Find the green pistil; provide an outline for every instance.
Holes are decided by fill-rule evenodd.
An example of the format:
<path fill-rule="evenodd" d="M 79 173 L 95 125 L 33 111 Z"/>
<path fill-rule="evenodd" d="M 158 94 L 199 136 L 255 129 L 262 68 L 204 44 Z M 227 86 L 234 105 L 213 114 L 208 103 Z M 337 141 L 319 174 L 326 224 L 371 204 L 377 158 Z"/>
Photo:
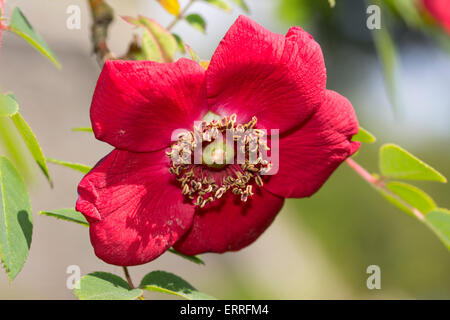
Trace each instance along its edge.
<path fill-rule="evenodd" d="M 214 120 L 219 121 L 223 118 L 221 116 L 211 111 L 208 111 L 202 119 L 203 121 L 208 122 L 208 123 L 213 121 Z"/>
<path fill-rule="evenodd" d="M 205 147 L 203 151 L 202 158 L 204 164 L 210 167 L 219 169 L 232 162 L 234 158 L 234 148 L 231 146 L 229 146 L 224 142 L 216 140 Z"/>

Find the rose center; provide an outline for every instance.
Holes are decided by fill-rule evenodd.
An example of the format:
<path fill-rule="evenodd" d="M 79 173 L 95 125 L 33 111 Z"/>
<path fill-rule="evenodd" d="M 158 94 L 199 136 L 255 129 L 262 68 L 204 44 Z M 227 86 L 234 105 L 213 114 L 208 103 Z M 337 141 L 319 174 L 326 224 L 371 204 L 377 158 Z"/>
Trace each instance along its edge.
<path fill-rule="evenodd" d="M 228 164 L 233 163 L 234 157 L 234 145 L 227 145 L 227 143 L 219 140 L 215 140 L 203 148 L 202 157 L 202 163 L 212 168 L 220 169 L 224 167 Z"/>
<path fill-rule="evenodd" d="M 166 153 L 171 160 L 170 172 L 175 175 L 180 184 L 181 190 L 184 195 L 193 201 L 195 205 L 202 208 L 209 203 L 221 198 L 228 190 L 240 197 L 241 201 L 247 201 L 248 197 L 253 195 L 253 185 L 262 187 L 263 183 L 261 175 L 269 171 L 272 164 L 262 156 L 268 150 L 265 132 L 255 128 L 258 119 L 254 117 L 247 123 L 239 125 L 236 121 L 236 115 L 221 117 L 209 111 L 206 116 L 199 122 L 195 124 L 192 131 L 185 131 L 179 134 L 177 140 Z"/>

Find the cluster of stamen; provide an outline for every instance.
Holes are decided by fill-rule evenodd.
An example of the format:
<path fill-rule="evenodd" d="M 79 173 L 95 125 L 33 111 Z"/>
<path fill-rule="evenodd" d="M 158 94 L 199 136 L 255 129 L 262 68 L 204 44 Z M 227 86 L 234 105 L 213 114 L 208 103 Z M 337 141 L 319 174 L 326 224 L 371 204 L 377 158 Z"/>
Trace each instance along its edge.
<path fill-rule="evenodd" d="M 183 195 L 192 200 L 195 205 L 202 208 L 220 198 L 229 191 L 240 197 L 241 201 L 246 202 L 249 197 L 254 195 L 253 188 L 254 183 L 260 187 L 264 186 L 261 175 L 268 172 L 272 165 L 264 156 L 269 149 L 267 144 L 265 131 L 254 128 L 257 123 L 257 118 L 253 117 L 247 124 L 236 124 L 236 115 L 207 121 L 202 121 L 194 125 L 193 131 L 184 131 L 177 136 L 177 140 L 165 154 L 171 158 L 171 166 L 168 171 L 176 176 L 176 179 L 180 182 Z M 192 160 L 195 150 L 205 150 L 204 144 L 213 144 L 219 142 L 219 151 L 223 153 L 224 162 L 218 165 L 209 163 L 193 164 Z M 239 148 L 236 152 L 240 152 L 244 155 L 241 163 L 235 164 L 235 145 L 236 141 Z M 221 144 L 225 133 L 232 136 L 233 145 Z M 250 153 L 258 155 L 255 159 L 250 159 Z M 219 175 L 222 179 L 215 180 Z M 211 173 L 216 170 L 216 175 Z"/>

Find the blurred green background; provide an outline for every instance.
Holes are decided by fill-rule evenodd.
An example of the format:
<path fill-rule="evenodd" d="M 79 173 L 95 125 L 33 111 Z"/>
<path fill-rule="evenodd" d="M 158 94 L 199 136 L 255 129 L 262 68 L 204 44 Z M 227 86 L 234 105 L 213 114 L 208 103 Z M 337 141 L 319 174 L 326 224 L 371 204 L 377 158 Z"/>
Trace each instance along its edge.
<path fill-rule="evenodd" d="M 152 263 L 129 269 L 136 282 L 151 270 L 162 269 L 176 273 L 204 292 L 223 299 L 351 299 L 362 298 L 379 299 L 450 298 L 450 256 L 448 251 L 432 232 L 414 219 L 393 207 L 344 164 L 340 167 L 319 192 L 309 199 L 288 200 L 275 222 L 253 245 L 237 253 L 203 255 L 207 266 L 197 266 L 168 253 Z M 450 177 L 450 130 L 448 125 L 450 117 L 450 55 L 431 35 L 410 28 L 394 13 L 388 17 L 399 55 L 398 80 L 399 104 L 393 109 L 386 93 L 381 65 L 377 57 L 370 32 L 366 27 L 366 5 L 364 1 L 337 0 L 336 8 L 331 10 L 327 0 L 248 0 L 251 18 L 275 32 L 286 33 L 290 26 L 299 25 L 312 34 L 322 46 L 328 71 L 327 87 L 343 94 L 353 103 L 361 125 L 376 135 L 379 141 L 373 145 L 364 145 L 356 157 L 357 161 L 372 172 L 377 171 L 378 150 L 382 143 L 395 142 Z M 92 165 L 110 150 L 109 146 L 94 140 L 90 133 L 73 133 L 70 128 L 89 125 L 89 107 L 96 80 L 100 71 L 92 54 L 89 38 L 90 17 L 85 1 L 77 0 L 6 1 L 7 10 L 18 4 L 62 62 L 63 70 L 59 71 L 21 40 L 6 33 L 0 54 L 0 84 L 3 91 L 12 90 L 20 102 L 22 113 L 34 130 L 47 156 Z M 76 186 L 82 176 L 65 168 L 50 166 L 55 187 L 52 191 L 36 167 L 27 176 L 31 191 L 35 227 L 29 259 L 14 282 L 9 283 L 5 273 L 0 271 L 0 298 L 7 299 L 74 299 L 71 291 L 66 288 L 66 267 L 79 264 L 83 274 L 95 271 L 109 271 L 121 275 L 121 268 L 107 265 L 96 258 L 90 245 L 86 228 L 36 215 L 36 211 L 75 206 Z M 203 35 L 181 22 L 174 30 L 204 59 L 209 59 L 220 40 L 240 12 L 236 7 L 230 15 L 204 4 L 195 4 L 191 10 L 205 16 L 208 23 L 207 35 Z M 166 25 L 172 19 L 154 0 L 117 1 L 109 1 L 118 15 L 147 15 Z M 133 32 L 132 27 L 117 18 L 111 29 L 110 45 L 114 52 L 124 52 Z M 416 184 L 433 197 L 439 206 L 450 208 L 449 184 L 425 183 Z M 67 7 L 73 4 L 80 4 L 82 15 L 82 30 L 66 29 Z M 369 290 L 366 286 L 368 265 L 378 265 L 381 269 L 381 290 Z M 151 299 L 168 298 L 157 294 L 148 294 Z M 17 158 L 29 162 L 26 153 Z"/>

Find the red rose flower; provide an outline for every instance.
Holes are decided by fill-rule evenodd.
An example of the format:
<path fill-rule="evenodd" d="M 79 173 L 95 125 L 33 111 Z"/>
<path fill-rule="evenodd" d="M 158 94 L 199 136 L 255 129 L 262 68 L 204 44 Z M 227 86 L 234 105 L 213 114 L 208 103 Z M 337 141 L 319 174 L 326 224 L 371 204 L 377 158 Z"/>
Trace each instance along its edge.
<path fill-rule="evenodd" d="M 450 35 L 450 0 L 421 0 L 425 8 L 436 20 L 446 31 Z"/>
<path fill-rule="evenodd" d="M 83 178 L 78 187 L 79 197 L 76 207 L 89 221 L 91 241 L 97 256 L 107 263 L 126 266 L 146 263 L 156 258 L 172 246 L 181 253 L 191 255 L 207 252 L 221 252 L 239 250 L 256 240 L 271 223 L 281 208 L 286 197 L 307 197 L 315 193 L 342 162 L 359 148 L 359 143 L 351 141 L 351 137 L 358 132 L 358 123 L 352 106 L 348 100 L 337 93 L 326 89 L 326 71 L 320 47 L 307 32 L 297 27 L 291 28 L 286 36 L 273 33 L 242 15 L 229 30 L 217 49 L 206 71 L 195 61 L 181 59 L 174 63 L 161 64 L 149 61 L 107 61 L 99 78 L 91 106 L 91 119 L 96 138 L 113 145 L 116 149 L 104 158 Z M 261 174 L 267 164 L 239 164 L 227 162 L 221 166 L 205 161 L 199 164 L 179 165 L 170 155 L 177 154 L 182 147 L 190 153 L 197 136 L 206 134 L 205 127 L 221 132 L 226 128 L 237 132 L 243 128 L 266 129 L 279 129 L 279 169 L 277 174 L 270 176 Z M 188 130 L 173 143 L 171 135 L 178 127 Z M 222 152 L 226 159 L 233 154 L 224 145 L 213 150 Z M 207 145 L 202 151 L 208 156 L 215 157 Z M 212 113 L 218 115 L 215 120 L 207 120 Z M 194 122 L 204 119 L 200 126 L 194 126 Z"/>
<path fill-rule="evenodd" d="M 4 12 L 3 13 L 4 9 L 4 0 L 0 0 L 0 17 L 1 18 L 3 18 Z M 1 47 L 2 39 L 2 31 L 3 29 L 2 20 L 0 19 L 0 47 Z"/>

